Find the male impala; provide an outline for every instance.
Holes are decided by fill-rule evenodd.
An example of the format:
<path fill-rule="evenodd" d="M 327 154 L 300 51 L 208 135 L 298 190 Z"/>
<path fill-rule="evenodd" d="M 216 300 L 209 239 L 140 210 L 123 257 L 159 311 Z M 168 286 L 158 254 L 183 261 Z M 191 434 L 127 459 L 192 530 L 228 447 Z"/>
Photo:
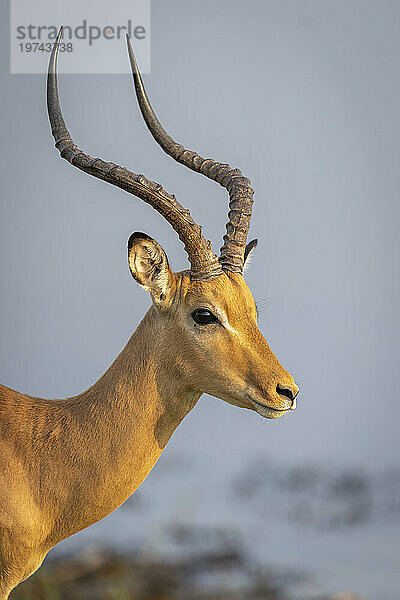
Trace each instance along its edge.
<path fill-rule="evenodd" d="M 204 159 L 173 141 L 163 128 L 152 110 L 140 76 L 129 40 L 128 48 L 136 92 L 141 111 L 150 131 L 163 150 L 184 165 L 216 181 L 229 191 L 229 219 L 220 256 L 216 256 L 189 212 L 158 184 L 117 165 L 92 158 L 75 145 L 66 127 L 59 104 L 56 69 L 61 29 L 50 57 L 48 77 L 48 113 L 56 146 L 63 157 L 76 167 L 136 195 L 157 210 L 172 226 L 185 246 L 191 269 L 173 274 L 162 247 L 145 233 L 133 233 L 128 241 L 128 262 L 133 278 L 151 294 L 152 305 L 123 350 L 103 376 L 89 389 L 75 397 L 58 400 L 36 399 L 0 385 L 0 600 L 8 598 L 10 591 L 39 567 L 48 552 L 55 544 L 101 519 L 121 505 L 140 485 L 154 465 L 177 426 L 195 405 L 202 394 L 207 393 L 240 407 L 254 410 L 264 417 L 275 419 L 294 407 L 298 389 L 289 373 L 281 366 L 258 329 L 255 302 L 242 276 L 244 263 L 255 242 L 246 245 L 253 199 L 250 181 L 238 170 L 210 159 Z"/>

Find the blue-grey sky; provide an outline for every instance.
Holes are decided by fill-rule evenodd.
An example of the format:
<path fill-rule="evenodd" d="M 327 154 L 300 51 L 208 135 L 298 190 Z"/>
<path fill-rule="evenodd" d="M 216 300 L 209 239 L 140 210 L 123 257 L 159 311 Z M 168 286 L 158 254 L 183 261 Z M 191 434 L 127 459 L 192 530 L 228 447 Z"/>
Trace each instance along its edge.
<path fill-rule="evenodd" d="M 260 240 L 246 278 L 261 308 L 260 327 L 280 361 L 294 374 L 301 388 L 298 410 L 275 423 L 205 396 L 169 442 L 179 451 L 211 454 L 221 463 L 250 450 L 278 460 L 324 459 L 352 463 L 393 464 L 399 455 L 398 394 L 398 225 L 399 209 L 400 3 L 388 1 L 216 1 L 152 0 L 152 73 L 144 78 L 151 100 L 167 130 L 186 146 L 240 168 L 252 181 L 256 192 L 251 236 Z M 6 385 L 32 395 L 55 397 L 71 396 L 90 386 L 113 361 L 149 306 L 150 299 L 134 282 L 127 267 L 126 242 L 132 230 L 146 231 L 163 245 L 176 271 L 186 266 L 186 256 L 176 235 L 160 216 L 138 199 L 71 168 L 54 150 L 45 107 L 45 77 L 9 74 L 9 14 L 4 2 L 0 7 L 1 147 L 1 242 L 0 381 Z M 128 74 L 60 77 L 62 104 L 73 137 L 87 152 L 127 166 L 161 183 L 189 208 L 218 250 L 226 221 L 227 193 L 216 184 L 176 164 L 159 149 L 143 124 Z"/>

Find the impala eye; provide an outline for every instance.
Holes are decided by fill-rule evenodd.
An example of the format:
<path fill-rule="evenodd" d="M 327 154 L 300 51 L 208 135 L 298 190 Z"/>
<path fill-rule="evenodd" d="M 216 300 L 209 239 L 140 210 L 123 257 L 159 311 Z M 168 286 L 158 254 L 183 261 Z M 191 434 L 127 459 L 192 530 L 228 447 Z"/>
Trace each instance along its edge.
<path fill-rule="evenodd" d="M 217 318 L 210 310 L 206 309 L 197 309 L 192 312 L 192 317 L 196 324 L 201 325 L 205 325 L 218 322 Z"/>

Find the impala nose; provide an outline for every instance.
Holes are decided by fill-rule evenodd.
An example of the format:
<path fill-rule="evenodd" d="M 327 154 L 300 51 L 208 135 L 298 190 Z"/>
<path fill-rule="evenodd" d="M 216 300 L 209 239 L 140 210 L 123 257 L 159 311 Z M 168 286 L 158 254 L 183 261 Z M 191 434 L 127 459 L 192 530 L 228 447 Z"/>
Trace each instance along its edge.
<path fill-rule="evenodd" d="M 287 387 L 279 385 L 278 383 L 276 387 L 276 391 L 280 396 L 284 396 L 290 399 L 292 402 L 290 409 L 293 410 L 296 408 L 296 397 L 299 391 L 299 389 L 295 384 L 291 387 Z"/>

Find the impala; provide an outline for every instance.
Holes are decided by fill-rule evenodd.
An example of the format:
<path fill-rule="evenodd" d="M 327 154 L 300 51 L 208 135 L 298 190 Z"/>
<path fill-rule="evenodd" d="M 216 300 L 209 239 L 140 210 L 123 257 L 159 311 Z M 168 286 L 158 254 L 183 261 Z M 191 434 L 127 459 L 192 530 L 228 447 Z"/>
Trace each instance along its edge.
<path fill-rule="evenodd" d="M 36 571 L 51 548 L 60 541 L 98 521 L 120 506 L 140 485 L 153 467 L 177 426 L 196 404 L 202 394 L 207 393 L 236 406 L 253 410 L 266 418 L 277 418 L 294 407 L 298 389 L 292 377 L 280 364 L 257 327 L 256 305 L 242 274 L 244 263 L 257 242 L 246 243 L 252 210 L 253 194 L 249 181 L 239 170 L 210 159 L 206 159 L 176 143 L 161 126 L 148 100 L 128 36 L 127 43 L 136 94 L 143 117 L 151 133 L 162 149 L 180 163 L 216 181 L 229 192 L 229 211 L 223 245 L 218 258 L 188 211 L 158 184 L 117 165 L 85 154 L 73 141 L 67 129 L 60 107 L 57 84 L 57 56 L 62 30 L 60 30 L 50 58 L 47 85 L 48 112 L 56 147 L 63 158 L 80 169 L 129 192 L 152 206 L 170 223 L 184 245 L 191 268 L 174 274 L 161 245 L 144 233 L 132 233 L 128 243 L 128 263 L 133 278 L 151 295 L 152 305 L 123 350 L 103 376 L 90 388 L 77 396 L 60 400 L 34 398 L 0 385 L 0 600 L 5 600 L 13 588 Z"/>

